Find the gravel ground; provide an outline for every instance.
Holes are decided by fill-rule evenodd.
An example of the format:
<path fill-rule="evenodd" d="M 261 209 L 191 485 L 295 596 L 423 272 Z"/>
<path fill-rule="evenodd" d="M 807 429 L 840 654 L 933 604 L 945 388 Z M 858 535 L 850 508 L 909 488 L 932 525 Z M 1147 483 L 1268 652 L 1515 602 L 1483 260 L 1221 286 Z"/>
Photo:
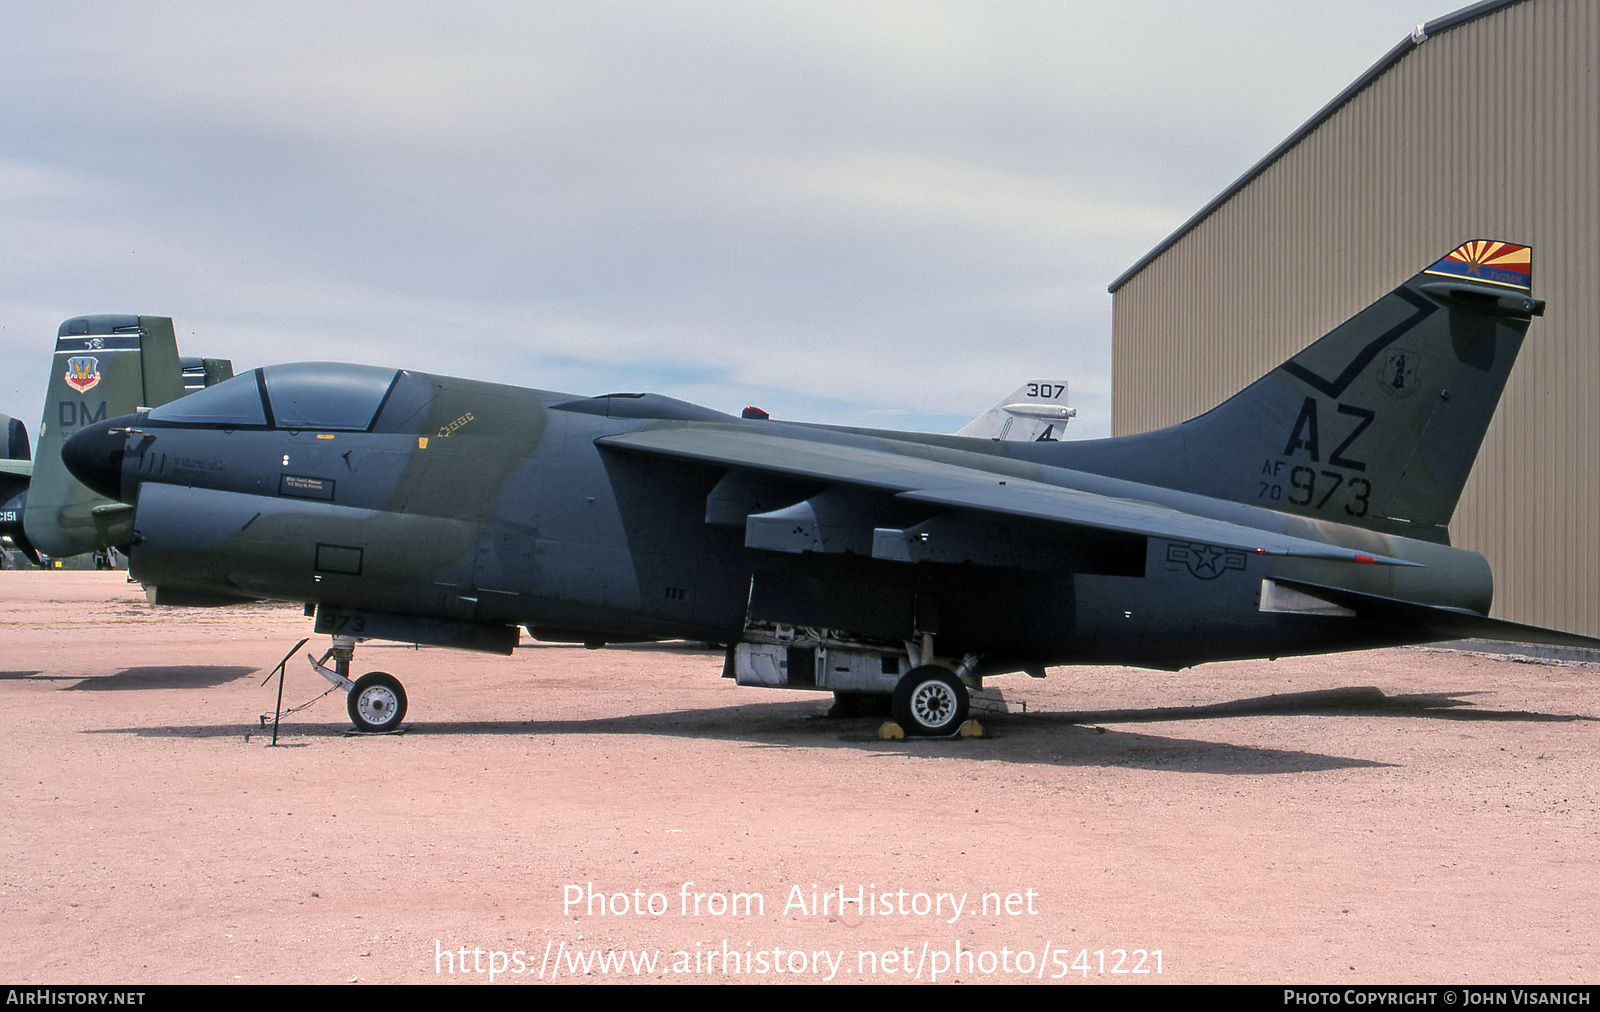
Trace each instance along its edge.
<path fill-rule="evenodd" d="M 0 977 L 15 983 L 361 982 L 738 981 L 1463 982 L 1580 983 L 1597 979 L 1600 669 L 1422 650 L 1388 650 L 1325 658 L 1209 665 L 1174 674 L 1115 668 L 1052 669 L 1047 679 L 993 679 L 1014 712 L 985 716 L 985 739 L 882 742 L 873 720 L 818 718 L 825 695 L 739 688 L 720 678 L 720 654 L 678 645 L 596 651 L 527 642 L 512 659 L 372 643 L 358 648 L 355 671 L 390 670 L 410 694 L 409 731 L 388 737 L 350 737 L 341 693 L 286 718 L 275 749 L 257 721 L 275 702 L 262 677 L 311 626 L 295 605 L 203 610 L 152 609 L 120 574 L 0 572 L 0 760 L 3 764 Z M 326 687 L 300 658 L 289 664 L 285 704 L 305 703 Z"/>

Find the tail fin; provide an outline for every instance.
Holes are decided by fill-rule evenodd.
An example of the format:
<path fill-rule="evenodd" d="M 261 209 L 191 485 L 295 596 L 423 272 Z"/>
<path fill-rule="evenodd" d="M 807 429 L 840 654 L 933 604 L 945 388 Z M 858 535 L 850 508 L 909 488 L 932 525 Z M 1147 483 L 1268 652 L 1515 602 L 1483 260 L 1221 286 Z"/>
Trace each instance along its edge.
<path fill-rule="evenodd" d="M 1371 305 L 1214 410 L 1165 432 L 1179 437 L 1190 490 L 1326 520 L 1445 542 L 1448 525 L 1533 316 L 1542 315 L 1545 303 L 1531 298 L 1531 250 L 1527 246 L 1482 240 L 1465 243 Z"/>
<path fill-rule="evenodd" d="M 26 427 L 21 420 L 0 414 L 0 459 L 11 461 L 29 461 L 31 457 Z"/>
<path fill-rule="evenodd" d="M 1034 381 L 1023 385 L 958 431 L 957 435 L 1006 441 L 1055 441 L 1060 439 L 1068 420 L 1076 415 L 1076 410 L 1066 406 L 1067 386 L 1066 381 Z"/>
<path fill-rule="evenodd" d="M 33 468 L 26 429 L 20 420 L 0 414 L 0 472 L 0 538 L 10 539 L 19 549 L 37 564 L 39 560 L 36 552 L 26 538 L 22 522 L 27 493 Z"/>
<path fill-rule="evenodd" d="M 51 555 L 71 555 L 128 542 L 132 512 L 80 485 L 63 467 L 59 450 L 66 439 L 84 425 L 165 403 L 185 393 L 170 318 L 126 315 L 101 315 L 70 318 L 59 327 L 53 366 L 23 520 L 26 537 L 36 549 Z"/>
<path fill-rule="evenodd" d="M 184 392 L 186 395 L 233 377 L 232 360 L 184 356 L 180 359 Z"/>

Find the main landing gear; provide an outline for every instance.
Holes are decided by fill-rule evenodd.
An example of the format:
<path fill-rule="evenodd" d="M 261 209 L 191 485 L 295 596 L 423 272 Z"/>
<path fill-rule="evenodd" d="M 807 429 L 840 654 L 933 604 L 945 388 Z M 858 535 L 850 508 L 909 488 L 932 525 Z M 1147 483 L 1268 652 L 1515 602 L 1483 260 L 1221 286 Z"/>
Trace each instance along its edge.
<path fill-rule="evenodd" d="M 828 715 L 838 717 L 893 717 L 880 726 L 880 734 L 891 737 L 981 736 L 982 728 L 968 721 L 970 702 L 968 686 L 981 687 L 980 654 L 968 652 L 959 659 L 936 653 L 933 634 L 920 630 L 897 646 L 885 640 L 862 638 L 840 630 L 759 622 L 747 623 L 742 639 L 729 651 L 726 667 L 740 685 L 832 690 L 835 699 Z"/>
<path fill-rule="evenodd" d="M 356 641 L 353 637 L 335 635 L 330 648 L 320 660 L 311 660 L 312 668 L 331 683 L 347 692 L 347 709 L 350 719 L 358 730 L 367 733 L 385 733 L 397 730 L 406 713 L 407 699 L 400 681 L 386 672 L 369 672 L 351 682 L 348 675 Z M 331 657 L 333 667 L 325 666 Z"/>
<path fill-rule="evenodd" d="M 923 633 L 919 642 L 907 641 L 905 645 L 911 669 L 896 682 L 891 698 L 891 712 L 894 720 L 908 735 L 924 737 L 941 737 L 955 735 L 968 720 L 970 697 L 963 677 L 975 668 L 979 659 L 976 654 L 967 654 L 956 671 L 933 662 L 935 655 L 932 634 Z"/>
<path fill-rule="evenodd" d="M 931 737 L 952 735 L 966 722 L 969 709 L 969 693 L 962 680 L 947 668 L 930 664 L 915 667 L 899 680 L 892 696 L 892 712 L 895 720 L 908 734 Z"/>

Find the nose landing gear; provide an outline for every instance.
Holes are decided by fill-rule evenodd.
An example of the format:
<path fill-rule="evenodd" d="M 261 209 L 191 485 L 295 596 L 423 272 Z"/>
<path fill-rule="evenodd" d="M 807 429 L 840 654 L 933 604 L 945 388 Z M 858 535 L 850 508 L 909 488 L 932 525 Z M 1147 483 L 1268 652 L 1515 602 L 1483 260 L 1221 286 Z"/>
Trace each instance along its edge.
<path fill-rule="evenodd" d="M 319 661 L 307 655 L 314 670 L 331 683 L 347 692 L 347 711 L 352 722 L 359 731 L 378 734 L 392 732 L 398 729 L 407 709 L 407 699 L 400 681 L 388 673 L 379 671 L 367 673 L 351 682 L 348 675 L 356 641 L 353 637 L 335 635 L 330 648 Z M 326 665 L 331 658 L 334 664 L 331 668 Z"/>

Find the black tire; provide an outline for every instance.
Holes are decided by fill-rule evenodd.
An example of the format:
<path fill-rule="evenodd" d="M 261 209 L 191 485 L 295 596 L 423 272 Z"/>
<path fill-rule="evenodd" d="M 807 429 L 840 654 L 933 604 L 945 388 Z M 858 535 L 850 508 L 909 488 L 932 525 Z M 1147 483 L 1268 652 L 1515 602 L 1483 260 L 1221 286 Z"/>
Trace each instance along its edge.
<path fill-rule="evenodd" d="M 954 734 L 968 718 L 969 696 L 965 685 L 949 670 L 931 664 L 913 669 L 900 679 L 893 694 L 893 714 L 895 719 L 908 734 L 920 736 L 946 736 Z"/>
<path fill-rule="evenodd" d="M 403 719 L 407 708 L 407 699 L 400 682 L 386 672 L 371 672 L 357 679 L 347 697 L 347 708 L 350 719 L 358 730 L 370 733 L 383 733 L 395 730 Z"/>
<path fill-rule="evenodd" d="M 892 693 L 846 692 L 834 692 L 833 715 L 841 717 L 881 717 L 890 715 L 892 711 Z"/>

